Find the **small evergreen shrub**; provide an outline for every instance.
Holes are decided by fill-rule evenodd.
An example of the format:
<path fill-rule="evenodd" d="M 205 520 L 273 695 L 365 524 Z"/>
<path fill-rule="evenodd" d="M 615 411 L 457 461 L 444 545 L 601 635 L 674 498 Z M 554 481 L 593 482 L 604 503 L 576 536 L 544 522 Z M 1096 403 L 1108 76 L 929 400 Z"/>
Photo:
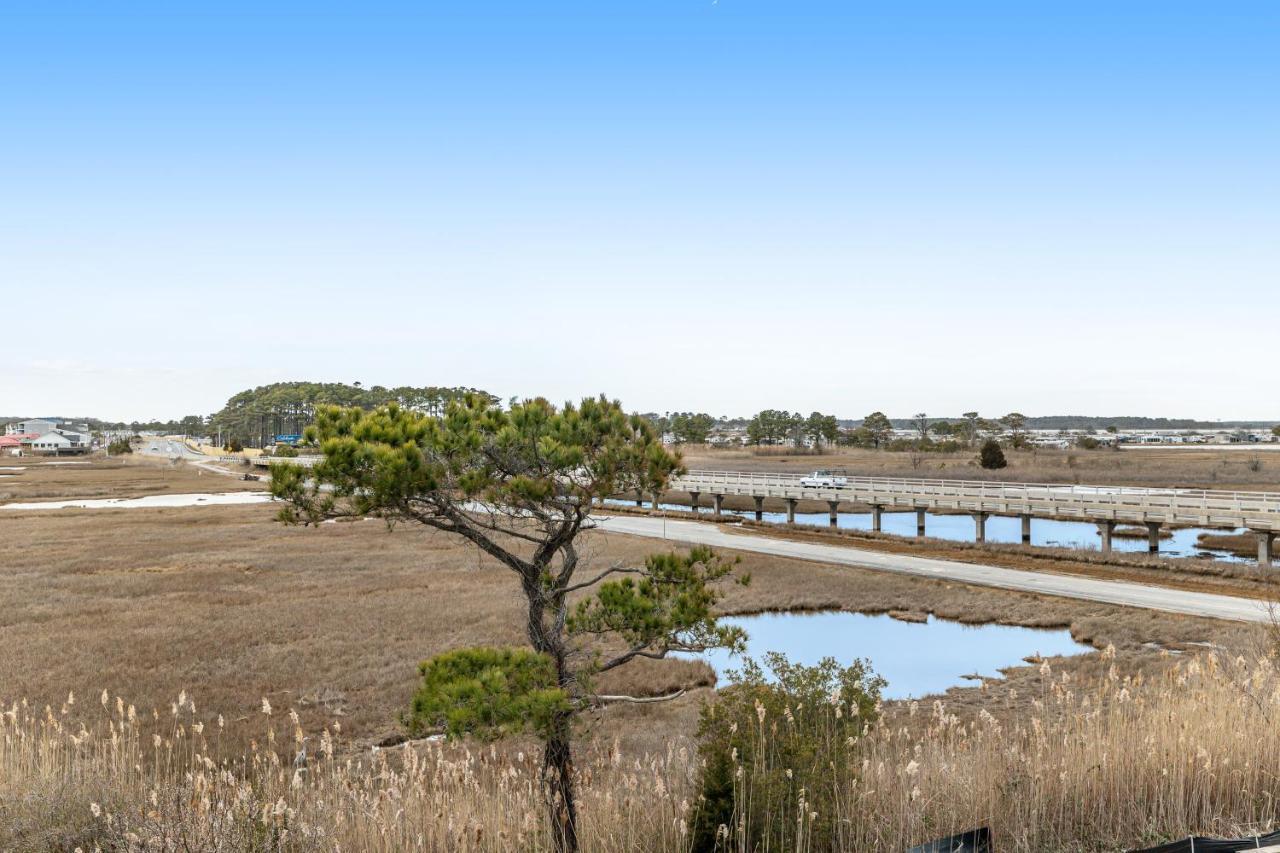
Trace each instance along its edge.
<path fill-rule="evenodd" d="M 991 470 L 1007 468 L 1007 461 L 1002 449 L 996 439 L 988 439 L 981 447 L 979 459 L 979 463 L 982 468 Z"/>

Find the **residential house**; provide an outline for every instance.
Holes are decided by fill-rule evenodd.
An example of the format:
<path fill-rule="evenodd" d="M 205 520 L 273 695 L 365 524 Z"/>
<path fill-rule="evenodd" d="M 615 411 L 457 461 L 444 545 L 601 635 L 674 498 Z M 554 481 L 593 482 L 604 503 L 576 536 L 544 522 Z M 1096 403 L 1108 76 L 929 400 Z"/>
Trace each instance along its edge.
<path fill-rule="evenodd" d="M 45 418 L 37 418 L 28 420 L 9 423 L 5 429 L 5 434 L 11 436 L 28 434 L 43 435 L 56 429 L 60 426 L 60 420 Z"/>
<path fill-rule="evenodd" d="M 24 438 L 21 443 L 24 453 L 28 452 L 39 455 L 59 455 L 88 453 L 91 449 L 91 443 L 88 437 L 77 433 L 55 431 L 51 431 L 40 436 Z"/>

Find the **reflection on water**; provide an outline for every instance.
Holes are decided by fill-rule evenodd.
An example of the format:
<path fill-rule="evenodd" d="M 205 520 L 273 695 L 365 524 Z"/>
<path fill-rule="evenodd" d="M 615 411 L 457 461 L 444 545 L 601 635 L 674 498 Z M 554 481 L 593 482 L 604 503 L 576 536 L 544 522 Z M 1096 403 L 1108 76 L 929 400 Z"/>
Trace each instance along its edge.
<path fill-rule="evenodd" d="M 1033 518 L 1031 545 L 1096 550 L 1101 547 L 1097 525 L 1092 523 Z M 1229 552 L 1208 550 L 1198 545 L 1198 535 L 1205 532 L 1217 534 L 1237 533 L 1242 531 L 1198 528 L 1166 529 L 1172 536 L 1160 539 L 1159 554 L 1168 557 L 1210 556 L 1229 562 L 1250 562 L 1250 558 L 1237 556 Z M 975 541 L 975 526 L 971 515 L 940 515 L 926 513 L 926 536 L 967 543 Z M 993 543 L 1021 543 L 1021 522 L 1019 518 L 992 515 L 987 519 L 985 541 Z M 882 533 L 914 538 L 916 532 L 916 512 L 886 512 L 882 515 Z M 838 516 L 838 528 L 870 531 L 872 527 L 871 513 L 840 512 Z M 1115 552 L 1147 553 L 1148 543 L 1144 529 L 1140 538 L 1114 536 L 1112 548 Z M 822 513 L 796 513 L 796 523 L 806 525 L 829 526 L 829 515 Z M 763 521 L 785 524 L 786 514 L 779 512 L 764 512 Z M 676 511 L 689 511 L 689 506 L 662 503 L 661 508 Z M 754 511 L 725 510 L 726 513 L 754 519 Z M 633 501 L 609 500 L 620 505 L 634 505 Z"/>
<path fill-rule="evenodd" d="M 1091 648 L 1074 641 L 1067 630 L 1046 630 L 996 625 L 971 626 L 930 617 L 927 624 L 903 622 L 886 615 L 870 615 L 833 611 L 816 613 L 771 613 L 722 619 L 723 623 L 743 627 L 749 634 L 747 655 L 759 661 L 767 650 L 782 652 L 792 661 L 812 666 L 824 657 L 833 657 L 845 665 L 858 658 L 869 660 L 873 671 L 887 680 L 885 698 L 921 697 L 967 683 L 963 676 L 973 674 L 999 678 L 999 669 L 1021 664 L 1025 656 L 1036 655 L 1047 657 L 1074 655 L 1090 652 Z M 741 659 L 718 650 L 701 655 L 721 674 L 741 666 Z"/>

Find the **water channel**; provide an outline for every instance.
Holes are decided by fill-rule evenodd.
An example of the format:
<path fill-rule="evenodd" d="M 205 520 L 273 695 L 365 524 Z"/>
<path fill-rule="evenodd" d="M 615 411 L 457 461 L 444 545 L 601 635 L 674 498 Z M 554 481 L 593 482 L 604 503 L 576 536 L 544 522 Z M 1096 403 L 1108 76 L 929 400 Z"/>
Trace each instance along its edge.
<path fill-rule="evenodd" d="M 1027 656 L 1057 657 L 1093 652 L 1092 648 L 1074 641 L 1066 629 L 1048 630 L 989 624 L 975 626 L 929 617 L 927 623 L 904 622 L 887 615 L 872 615 L 835 611 L 811 613 L 768 613 L 722 619 L 722 623 L 740 626 L 749 634 L 746 655 L 761 663 L 765 651 L 783 652 L 791 662 L 813 665 L 825 657 L 833 657 L 845 666 L 857 659 L 868 659 L 871 669 L 887 681 L 884 698 L 899 699 L 941 693 L 951 687 L 978 683 L 967 676 L 1000 677 L 1000 669 L 1023 664 Z M 717 650 L 702 655 L 724 680 L 726 672 L 740 668 L 742 658 Z"/>

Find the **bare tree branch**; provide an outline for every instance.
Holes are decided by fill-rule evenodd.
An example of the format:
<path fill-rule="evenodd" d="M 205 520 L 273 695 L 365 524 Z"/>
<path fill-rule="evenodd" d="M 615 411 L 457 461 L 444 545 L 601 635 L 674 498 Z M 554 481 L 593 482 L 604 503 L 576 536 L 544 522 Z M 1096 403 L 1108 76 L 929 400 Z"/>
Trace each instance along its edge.
<path fill-rule="evenodd" d="M 647 697 L 636 697 L 624 695 L 594 695 L 589 698 L 593 704 L 602 704 L 618 702 L 637 704 L 647 704 L 671 701 L 684 695 L 687 691 L 682 688 L 672 693 L 663 696 Z"/>

